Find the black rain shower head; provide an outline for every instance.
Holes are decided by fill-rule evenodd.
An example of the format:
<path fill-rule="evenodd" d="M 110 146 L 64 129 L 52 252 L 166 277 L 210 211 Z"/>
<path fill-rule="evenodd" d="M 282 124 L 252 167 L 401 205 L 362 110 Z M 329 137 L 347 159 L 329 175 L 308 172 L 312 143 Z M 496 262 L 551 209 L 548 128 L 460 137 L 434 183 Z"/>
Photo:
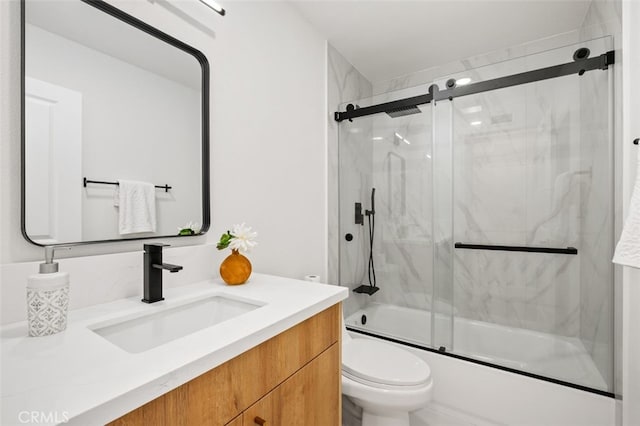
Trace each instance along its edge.
<path fill-rule="evenodd" d="M 413 105 L 411 106 L 400 107 L 393 109 L 392 109 L 385 111 L 386 114 L 393 118 L 395 118 L 408 115 L 421 113 L 422 112 L 417 106 Z"/>

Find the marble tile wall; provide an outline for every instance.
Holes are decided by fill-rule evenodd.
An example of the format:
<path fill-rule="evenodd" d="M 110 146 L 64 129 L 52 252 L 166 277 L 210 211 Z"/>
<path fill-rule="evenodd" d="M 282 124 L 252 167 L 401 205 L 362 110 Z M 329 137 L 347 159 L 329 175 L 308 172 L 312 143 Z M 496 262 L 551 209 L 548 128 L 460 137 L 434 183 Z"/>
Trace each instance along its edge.
<path fill-rule="evenodd" d="M 371 185 L 372 152 L 371 137 L 371 124 L 366 121 L 336 123 L 333 113 L 338 110 L 344 110 L 344 103 L 353 102 L 370 97 L 372 93 L 372 84 L 332 46 L 327 43 L 327 97 L 328 200 L 328 275 L 326 282 L 333 284 L 341 284 L 353 289 L 362 283 L 366 267 L 365 249 L 367 240 L 364 227 L 354 224 L 354 205 L 355 201 L 364 202 Z M 360 300 L 356 297 L 349 297 L 344 304 L 345 314 L 354 311 L 365 300 Z M 345 233 L 354 234 L 354 240 L 348 243 L 344 238 Z M 340 203 L 340 196 L 344 199 L 344 203 Z M 341 162 L 345 167 L 340 167 Z"/>
<path fill-rule="evenodd" d="M 506 93 L 487 94 L 481 99 L 466 97 L 455 103 L 454 120 L 458 123 L 472 119 L 463 112 L 478 105 L 484 105 L 484 120 L 505 119 L 510 123 L 492 126 L 493 134 L 463 135 L 454 162 L 454 168 L 460 173 L 455 176 L 455 213 L 440 208 L 435 225 L 431 220 L 434 204 L 424 201 L 439 197 L 438 207 L 447 204 L 446 194 L 451 184 L 451 171 L 432 169 L 430 160 L 422 165 L 423 179 L 411 181 L 409 168 L 404 182 L 409 212 L 403 215 L 378 209 L 377 267 L 380 286 L 391 285 L 392 291 L 381 291 L 373 298 L 377 301 L 430 310 L 433 297 L 440 312 L 451 312 L 450 304 L 455 303 L 455 313 L 464 317 L 569 336 L 577 336 L 579 329 L 579 263 L 576 257 L 559 258 L 553 255 L 507 254 L 496 252 L 475 252 L 456 250 L 453 267 L 443 261 L 451 256 L 452 236 L 445 231 L 452 226 L 448 215 L 455 217 L 456 241 L 484 243 L 553 246 L 577 246 L 579 190 L 584 178 L 579 174 L 577 113 L 567 100 L 576 99 L 578 86 L 546 82 Z M 553 44 L 547 40 L 540 44 L 533 44 L 445 66 L 441 69 L 459 69 L 531 51 L 541 51 L 545 53 L 452 75 L 456 77 L 470 76 L 475 80 L 483 80 L 565 61 L 572 56 L 573 49 L 545 52 Z M 386 156 L 394 152 L 387 141 L 380 141 L 374 148 L 374 185 L 378 187 L 379 203 L 385 203 Z M 374 133 L 408 132 L 406 124 L 380 114 L 374 120 Z M 375 96 L 375 103 L 419 93 L 424 89 L 418 86 Z M 399 235 L 408 228 L 405 220 L 414 225 L 413 234 L 423 235 L 423 246 Z M 437 111 L 438 128 L 451 128 L 450 116 Z M 426 135 L 431 135 L 432 126 L 423 116 L 411 116 L 414 123 L 420 120 Z M 410 76 L 401 82 L 391 82 L 391 87 L 403 87 L 408 81 L 415 82 L 429 73 L 424 71 L 420 76 Z M 576 33 L 557 36 L 555 43 L 575 41 Z M 436 189 L 446 189 L 434 195 L 428 181 L 437 178 Z M 437 156 L 446 163 L 447 146 Z M 438 284 L 434 286 L 433 273 L 438 276 Z M 432 261 L 434 253 L 438 259 L 437 266 Z M 428 152 L 416 155 L 425 159 Z M 436 239 L 432 234 L 433 224 L 436 230 Z M 455 270 L 454 287 L 450 283 Z M 431 137 L 423 143 L 430 145 Z M 436 110 L 447 108 L 441 104 Z"/>
<path fill-rule="evenodd" d="M 580 124 L 577 80 L 555 79 L 533 84 L 464 97 L 454 100 L 453 124 L 454 176 L 454 241 L 479 244 L 555 247 L 578 246 L 580 188 L 586 176 L 579 168 Z M 472 250 L 454 250 L 454 302 L 459 316 L 515 327 L 574 337 L 579 333 L 579 257 L 566 255 Z M 543 66 L 537 58 L 528 57 L 523 61 L 511 61 L 493 66 L 491 70 L 477 69 L 475 74 L 495 73 L 498 67 L 508 67 L 509 74 Z M 570 56 L 574 49 L 563 49 L 565 54 Z"/>
<path fill-rule="evenodd" d="M 373 159 L 373 184 L 376 189 L 376 231 L 374 241 L 374 256 L 377 284 L 381 289 L 372 297 L 372 301 L 430 311 L 432 292 L 433 250 L 432 227 L 432 113 L 430 105 L 420 106 L 420 113 L 393 118 L 385 114 L 372 116 L 374 144 Z"/>
<path fill-rule="evenodd" d="M 341 211 L 343 232 L 351 232 L 355 237 L 351 243 L 340 240 L 341 277 L 357 284 L 368 284 L 369 226 L 368 217 L 362 226 L 353 224 L 353 204 L 356 200 L 362 203 L 363 209 L 371 209 L 370 196 L 372 187 L 376 189 L 374 248 L 374 259 L 376 283 L 380 289 L 374 296 L 352 294 L 350 298 L 359 305 L 370 303 L 385 303 L 420 309 L 430 309 L 432 300 L 433 244 L 431 235 L 432 197 L 431 107 L 427 105 L 417 114 L 393 118 L 384 114 L 358 119 L 340 124 L 340 196 L 343 203 Z M 361 101 L 368 103 L 381 103 L 388 99 L 386 94 Z M 402 96 L 412 96 L 412 90 L 405 90 Z M 363 158 L 370 163 L 363 163 Z"/>
<path fill-rule="evenodd" d="M 484 106 L 485 120 L 495 119 L 520 120 L 517 129 L 508 129 L 509 125 L 493 126 L 495 135 L 485 134 L 481 144 L 469 137 L 460 146 L 471 149 L 456 149 L 452 167 L 459 173 L 455 175 L 443 164 L 450 163 L 450 137 L 446 131 L 439 132 L 434 155 L 435 168 L 426 168 L 435 185 L 434 223 L 428 213 L 423 222 L 431 247 L 421 251 L 414 249 L 403 257 L 410 262 L 403 264 L 391 298 L 379 296 L 380 301 L 415 307 L 423 304 L 430 310 L 432 299 L 438 313 L 453 313 L 463 317 L 576 337 L 579 330 L 579 261 L 575 258 L 557 258 L 552 255 L 535 255 L 457 250 L 451 248 L 454 241 L 501 244 L 536 245 L 576 245 L 580 181 L 570 172 L 578 170 L 577 150 L 578 136 L 576 112 L 561 103 L 570 95 L 564 90 L 542 85 L 516 93 L 499 93 L 491 99 L 461 98 L 454 103 L 454 112 L 446 111 L 449 107 L 442 103 L 435 108 L 436 130 L 455 128 L 462 120 L 473 121 L 463 111 L 479 104 Z M 577 42 L 579 34 L 575 31 L 531 43 L 447 64 L 389 81 L 373 83 L 376 103 L 422 93 L 435 81 L 441 88 L 448 77 L 471 77 L 475 82 L 571 60 L 573 49 L 559 51 L 552 49 Z M 410 205 L 425 195 L 409 185 Z M 568 146 L 554 149 L 554 141 L 572 137 Z M 386 245 L 379 249 L 384 260 L 392 257 L 392 250 Z M 411 278 L 411 270 L 418 271 L 417 265 L 431 269 Z M 544 99 L 544 93 L 556 94 L 552 99 Z M 452 203 L 456 199 L 454 212 L 446 205 Z M 558 127 L 569 134 L 559 136 Z M 416 297 L 418 291 L 426 291 L 425 295 Z M 451 236 L 452 224 L 457 231 Z M 574 97 L 578 87 L 572 86 Z M 396 244 L 392 249 L 399 250 L 401 246 Z M 455 122 L 451 125 L 451 113 Z"/>

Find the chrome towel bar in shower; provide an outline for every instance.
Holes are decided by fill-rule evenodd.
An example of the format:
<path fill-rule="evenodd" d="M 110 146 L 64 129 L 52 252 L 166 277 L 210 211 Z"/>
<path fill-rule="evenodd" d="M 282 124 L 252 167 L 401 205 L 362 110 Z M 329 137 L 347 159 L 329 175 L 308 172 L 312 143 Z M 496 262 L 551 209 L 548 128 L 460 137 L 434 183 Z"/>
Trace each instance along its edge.
<path fill-rule="evenodd" d="M 576 247 L 558 248 L 539 247 L 519 246 L 493 245 L 470 244 L 457 242 L 453 246 L 458 249 L 469 249 L 484 250 L 503 251 L 524 252 L 545 253 L 560 254 L 577 255 L 578 251 Z"/>

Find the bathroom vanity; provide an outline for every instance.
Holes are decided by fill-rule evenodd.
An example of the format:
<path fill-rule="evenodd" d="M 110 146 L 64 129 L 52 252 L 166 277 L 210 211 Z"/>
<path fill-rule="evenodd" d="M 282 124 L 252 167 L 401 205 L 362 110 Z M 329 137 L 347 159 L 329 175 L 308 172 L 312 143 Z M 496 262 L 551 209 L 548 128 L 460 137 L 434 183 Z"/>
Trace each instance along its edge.
<path fill-rule="evenodd" d="M 45 424 L 181 425 L 201 424 L 222 425 L 276 425 L 299 424 L 325 426 L 340 424 L 340 371 L 341 301 L 348 297 L 346 288 L 258 274 L 254 274 L 247 285 L 230 287 L 217 279 L 166 290 L 166 300 L 150 305 L 142 303 L 139 296 L 69 312 L 68 330 L 50 337 L 28 338 L 25 322 L 2 327 L 2 424 L 19 424 L 22 417 L 36 415 Z M 194 323 L 199 311 L 216 313 L 221 321 L 203 328 Z M 175 329 L 186 330 L 184 335 L 175 334 Z"/>
<path fill-rule="evenodd" d="M 207 424 L 259 425 L 263 424 L 284 425 L 340 425 L 340 364 L 339 349 L 340 305 L 335 305 L 329 308 L 233 359 L 114 421 L 112 425 L 152 424 L 156 425 Z"/>

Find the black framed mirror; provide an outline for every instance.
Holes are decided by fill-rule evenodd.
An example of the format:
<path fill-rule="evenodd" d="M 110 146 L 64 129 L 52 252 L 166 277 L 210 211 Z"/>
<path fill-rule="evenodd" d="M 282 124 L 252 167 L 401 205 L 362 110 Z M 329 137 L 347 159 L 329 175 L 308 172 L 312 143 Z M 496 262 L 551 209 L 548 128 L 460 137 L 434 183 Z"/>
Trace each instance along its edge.
<path fill-rule="evenodd" d="M 198 50 L 101 0 L 45 1 L 21 0 L 22 30 L 22 233 L 27 240 L 35 245 L 82 244 L 199 235 L 207 232 L 210 222 L 209 167 L 209 65 L 206 56 Z"/>

